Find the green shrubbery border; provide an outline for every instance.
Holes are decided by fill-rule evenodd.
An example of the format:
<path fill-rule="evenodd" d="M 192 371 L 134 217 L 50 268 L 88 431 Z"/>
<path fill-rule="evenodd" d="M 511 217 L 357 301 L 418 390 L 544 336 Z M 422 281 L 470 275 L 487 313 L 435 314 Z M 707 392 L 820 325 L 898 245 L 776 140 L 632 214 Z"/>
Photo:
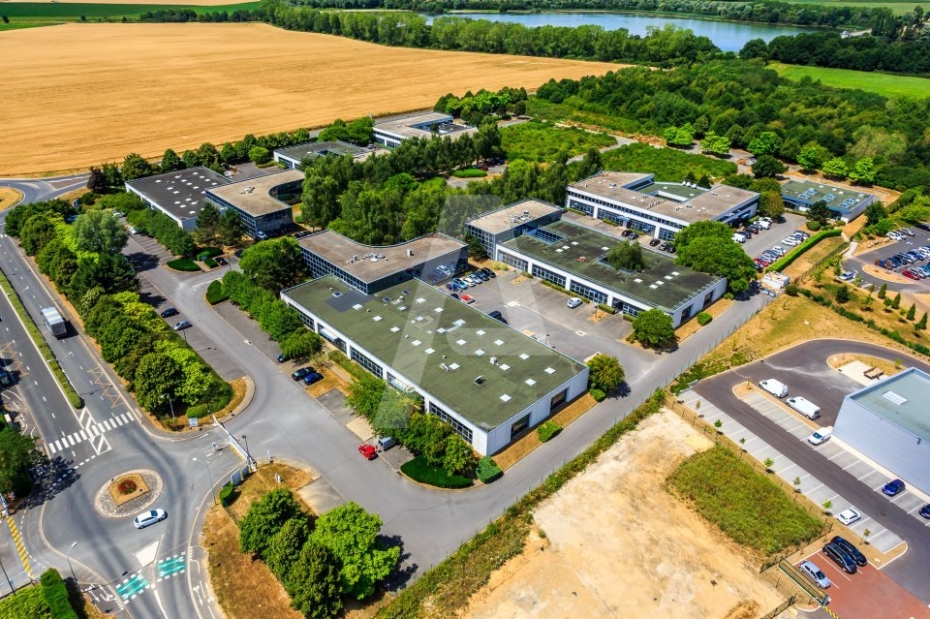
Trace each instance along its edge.
<path fill-rule="evenodd" d="M 768 270 L 773 271 L 781 271 L 786 268 L 802 255 L 825 238 L 842 235 L 842 231 L 838 227 L 833 229 L 820 231 L 813 235 L 786 255 L 769 266 Z"/>
<path fill-rule="evenodd" d="M 539 440 L 543 443 L 547 442 L 559 434 L 563 428 L 558 424 L 553 421 L 549 420 L 541 424 L 537 429 L 537 433 Z"/>
<path fill-rule="evenodd" d="M 201 271 L 201 268 L 193 260 L 186 258 L 177 258 L 179 259 L 171 260 L 165 264 L 170 268 L 180 271 L 192 272 Z"/>
<path fill-rule="evenodd" d="M 416 457 L 402 465 L 400 470 L 408 477 L 418 482 L 441 488 L 454 489 L 466 488 L 473 485 L 473 481 L 467 477 L 460 475 L 449 475 L 442 468 L 434 466 L 428 463 L 425 457 L 421 455 Z"/>
<path fill-rule="evenodd" d="M 71 606 L 69 595 L 66 585 L 58 571 L 54 569 L 49 569 L 40 576 L 40 585 L 44 599 L 49 608 L 51 619 L 78 619 L 78 615 Z"/>
<path fill-rule="evenodd" d="M 212 306 L 225 301 L 229 298 L 225 291 L 221 280 L 217 279 L 209 284 L 206 294 L 206 300 Z"/>

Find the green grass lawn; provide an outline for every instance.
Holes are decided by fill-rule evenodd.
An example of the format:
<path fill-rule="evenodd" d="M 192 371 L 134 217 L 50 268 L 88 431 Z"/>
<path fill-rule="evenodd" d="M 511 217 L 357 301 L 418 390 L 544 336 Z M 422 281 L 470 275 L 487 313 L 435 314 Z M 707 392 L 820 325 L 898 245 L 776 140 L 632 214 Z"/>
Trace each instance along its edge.
<path fill-rule="evenodd" d="M 774 553 L 796 544 L 809 541 L 820 535 L 823 525 L 820 519 L 810 514 L 764 474 L 757 472 L 751 465 L 723 447 L 716 447 L 693 456 L 681 464 L 668 479 L 668 487 L 672 492 L 693 505 L 702 516 L 719 527 L 724 533 L 740 544 L 766 554 Z"/>
<path fill-rule="evenodd" d="M 580 155 L 592 148 L 601 148 L 615 144 L 616 140 L 611 136 L 600 133 L 593 133 L 574 128 L 560 128 L 546 122 L 535 120 L 501 129 L 502 145 L 508 160 L 521 159 L 534 162 L 552 162 L 561 150 L 567 150 L 570 156 Z"/>
<path fill-rule="evenodd" d="M 473 483 L 471 479 L 458 475 L 448 475 L 443 469 L 430 465 L 423 456 L 419 456 L 401 466 L 401 471 L 413 480 L 426 484 L 436 486 L 442 488 L 463 488 L 471 486 Z"/>
<path fill-rule="evenodd" d="M 878 73 L 839 69 L 789 65 L 781 63 L 773 63 L 768 66 L 777 71 L 781 76 L 794 81 L 798 81 L 805 77 L 820 81 L 824 85 L 838 88 L 851 89 L 858 89 L 890 97 L 897 96 L 916 98 L 925 98 L 930 97 L 930 78 L 912 77 Z"/>
<path fill-rule="evenodd" d="M 647 144 L 636 143 L 605 152 L 601 156 L 604 169 L 617 171 L 646 172 L 655 173 L 656 181 L 682 182 L 690 171 L 697 180 L 706 174 L 714 181 L 737 171 L 737 166 L 732 162 L 680 151 L 673 148 L 655 148 Z"/>
<path fill-rule="evenodd" d="M 147 5 L 78 3 L 72 4 L 3 2 L 0 6 L 0 14 L 9 18 L 11 23 L 2 25 L 2 29 L 11 29 L 19 24 L 40 25 L 68 21 L 81 21 L 82 15 L 88 22 L 106 19 L 118 20 L 125 16 L 130 19 L 137 19 L 143 12 L 173 9 L 190 9 L 199 14 L 227 11 L 231 13 L 237 10 L 251 10 L 259 7 L 260 2 L 252 2 L 209 7 L 203 6 L 191 6 L 182 4 L 172 5 Z"/>
<path fill-rule="evenodd" d="M 922 6 L 926 9 L 930 8 L 930 3 L 926 2 L 901 2 L 894 0 L 887 1 L 883 0 L 860 1 L 856 0 L 787 0 L 787 2 L 794 4 L 804 4 L 819 5 L 834 8 L 887 8 L 897 15 L 901 15 L 907 13 L 912 13 L 915 6 Z"/>

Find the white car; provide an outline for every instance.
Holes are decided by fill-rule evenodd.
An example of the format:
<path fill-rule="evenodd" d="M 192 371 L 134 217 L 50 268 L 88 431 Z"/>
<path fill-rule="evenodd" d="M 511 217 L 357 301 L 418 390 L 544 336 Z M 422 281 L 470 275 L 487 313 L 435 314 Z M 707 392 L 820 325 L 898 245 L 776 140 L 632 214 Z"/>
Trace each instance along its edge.
<path fill-rule="evenodd" d="M 836 515 L 836 519 L 842 524 L 848 526 L 860 520 L 862 515 L 854 508 L 850 507 Z"/>
<path fill-rule="evenodd" d="M 833 428 L 831 425 L 826 427 L 820 428 L 808 437 L 807 441 L 812 445 L 820 445 L 831 439 Z"/>
<path fill-rule="evenodd" d="M 567 307 L 571 309 L 576 308 L 582 304 L 582 300 L 577 297 L 571 297 L 567 302 Z"/>
<path fill-rule="evenodd" d="M 167 515 L 165 511 L 161 509 L 154 509 L 141 514 L 134 519 L 134 526 L 138 529 L 143 529 L 149 526 L 165 519 Z"/>
<path fill-rule="evenodd" d="M 838 277 L 842 281 L 848 281 L 852 280 L 855 276 L 855 273 L 851 271 L 845 271 Z"/>
<path fill-rule="evenodd" d="M 798 240 L 792 237 L 787 237 L 781 241 L 782 244 L 790 246 L 795 246 L 799 244 Z"/>
<path fill-rule="evenodd" d="M 771 250 L 779 256 L 784 256 L 786 252 L 786 250 L 782 247 L 780 245 L 776 245 L 771 248 Z"/>

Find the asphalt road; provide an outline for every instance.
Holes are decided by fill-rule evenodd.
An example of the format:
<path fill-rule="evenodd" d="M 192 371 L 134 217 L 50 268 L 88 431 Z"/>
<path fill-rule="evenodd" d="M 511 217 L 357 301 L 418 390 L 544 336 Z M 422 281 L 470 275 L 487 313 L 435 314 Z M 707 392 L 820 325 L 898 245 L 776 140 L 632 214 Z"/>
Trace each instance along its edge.
<path fill-rule="evenodd" d="M 700 382 L 695 387 L 695 391 L 726 411 L 731 416 L 802 468 L 817 476 L 822 482 L 903 538 L 908 543 L 908 552 L 882 570 L 924 602 L 930 604 L 930 580 L 926 576 L 930 568 L 930 536 L 925 525 L 892 504 L 880 493 L 862 483 L 834 463 L 820 456 L 803 441 L 799 441 L 736 397 L 731 390 L 748 378 L 755 383 L 765 378 L 775 378 L 788 385 L 792 395 L 801 395 L 815 401 L 822 409 L 821 425 L 827 425 L 834 422 L 843 397 L 861 386 L 828 367 L 826 360 L 832 355 L 844 353 L 868 355 L 890 360 L 905 358 L 905 363 L 929 372 L 930 365 L 897 351 L 870 344 L 844 340 L 817 340 L 800 345 L 757 362 Z"/>

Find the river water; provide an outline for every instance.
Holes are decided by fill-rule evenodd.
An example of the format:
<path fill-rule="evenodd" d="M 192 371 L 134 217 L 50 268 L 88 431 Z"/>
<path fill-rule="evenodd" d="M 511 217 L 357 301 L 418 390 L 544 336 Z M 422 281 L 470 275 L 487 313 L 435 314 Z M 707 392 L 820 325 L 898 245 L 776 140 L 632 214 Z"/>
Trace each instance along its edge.
<path fill-rule="evenodd" d="M 815 30 L 798 27 L 739 22 L 732 22 L 636 13 L 539 13 L 535 14 L 493 13 L 455 13 L 454 16 L 497 21 L 519 23 L 529 27 L 536 27 L 546 25 L 573 27 L 584 25 L 597 25 L 609 30 L 624 28 L 632 34 L 645 35 L 649 27 L 661 27 L 668 23 L 678 27 L 692 30 L 696 35 L 709 37 L 720 50 L 738 52 L 749 40 L 760 38 L 767 42 L 776 36 L 797 34 Z"/>

